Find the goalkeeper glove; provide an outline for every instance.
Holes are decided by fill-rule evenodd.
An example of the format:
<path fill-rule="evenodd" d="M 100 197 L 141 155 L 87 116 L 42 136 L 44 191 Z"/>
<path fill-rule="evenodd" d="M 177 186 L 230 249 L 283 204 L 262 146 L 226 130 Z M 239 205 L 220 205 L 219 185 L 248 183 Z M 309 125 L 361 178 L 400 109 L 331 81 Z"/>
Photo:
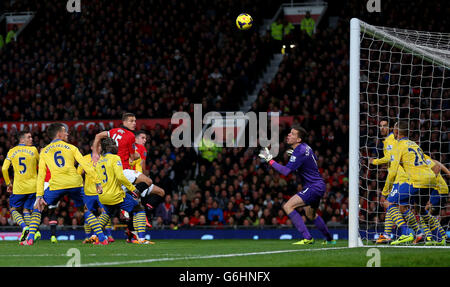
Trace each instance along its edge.
<path fill-rule="evenodd" d="M 273 157 L 270 153 L 267 147 L 265 147 L 265 148 L 261 150 L 258 156 L 262 159 L 267 162 L 270 162 L 271 161 Z"/>
<path fill-rule="evenodd" d="M 291 156 L 293 152 L 293 149 L 289 149 L 285 152 L 290 156 Z"/>

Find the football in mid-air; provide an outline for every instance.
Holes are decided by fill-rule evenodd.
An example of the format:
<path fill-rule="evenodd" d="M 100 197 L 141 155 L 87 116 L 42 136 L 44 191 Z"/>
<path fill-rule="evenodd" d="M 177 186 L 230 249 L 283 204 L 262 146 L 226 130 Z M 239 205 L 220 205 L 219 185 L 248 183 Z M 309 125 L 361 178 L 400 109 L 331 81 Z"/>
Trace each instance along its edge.
<path fill-rule="evenodd" d="M 237 27 L 241 30 L 246 30 L 252 27 L 253 21 L 252 17 L 248 14 L 246 13 L 242 13 L 237 17 L 236 22 Z"/>

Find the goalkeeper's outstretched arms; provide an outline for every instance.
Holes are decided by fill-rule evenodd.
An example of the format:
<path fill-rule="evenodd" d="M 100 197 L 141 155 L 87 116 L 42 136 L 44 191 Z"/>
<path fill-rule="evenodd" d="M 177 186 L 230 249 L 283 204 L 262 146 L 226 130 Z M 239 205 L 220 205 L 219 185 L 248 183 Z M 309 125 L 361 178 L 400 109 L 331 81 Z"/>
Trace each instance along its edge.
<path fill-rule="evenodd" d="M 273 161 L 273 157 L 267 147 L 263 148 L 265 149 L 262 149 L 258 156 L 265 161 L 276 170 L 285 176 L 289 175 L 292 171 L 296 170 L 297 168 L 301 166 L 301 161 L 294 159 L 294 161 L 290 160 L 287 166 L 284 166 L 278 163 L 274 160 Z M 288 150 L 287 152 L 288 154 L 292 154 L 292 150 Z"/>

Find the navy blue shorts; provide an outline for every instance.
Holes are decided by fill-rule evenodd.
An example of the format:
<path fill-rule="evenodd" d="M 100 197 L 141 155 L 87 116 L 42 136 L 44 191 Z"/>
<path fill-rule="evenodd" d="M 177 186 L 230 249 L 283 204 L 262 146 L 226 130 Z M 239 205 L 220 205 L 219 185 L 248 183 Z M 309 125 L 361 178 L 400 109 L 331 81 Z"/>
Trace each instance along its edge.
<path fill-rule="evenodd" d="M 297 193 L 298 196 L 302 199 L 305 204 L 305 205 L 310 206 L 314 208 L 318 207 L 323 196 L 325 192 L 325 186 L 321 187 L 322 186 L 315 187 L 317 186 L 311 186 Z"/>
<path fill-rule="evenodd" d="M 405 183 L 398 183 L 394 184 L 392 189 L 388 197 L 387 198 L 388 202 L 403 205 L 414 204 L 414 196 L 418 194 L 418 189 L 413 187 L 411 184 Z"/>
<path fill-rule="evenodd" d="M 439 194 L 437 190 L 433 190 L 431 193 L 430 197 L 430 201 L 431 205 L 435 207 L 439 207 L 444 206 L 447 200 L 447 196 L 449 195 Z"/>
<path fill-rule="evenodd" d="M 84 194 L 83 197 L 84 204 L 85 204 L 88 210 L 92 212 L 97 211 L 98 208 L 104 208 L 104 207 L 99 200 L 99 199 L 98 195 L 88 195 Z"/>
<path fill-rule="evenodd" d="M 44 191 L 44 195 L 43 197 L 48 206 L 54 205 L 58 204 L 57 203 L 63 196 L 68 195 L 70 199 L 72 199 L 74 202 L 75 207 L 80 207 L 84 206 L 83 198 L 84 192 L 84 188 L 82 187 L 76 187 L 78 188 L 73 188 L 57 190 L 52 190 L 48 189 Z"/>
<path fill-rule="evenodd" d="M 22 208 L 22 207 L 26 209 L 33 210 L 35 201 L 36 201 L 36 193 L 31 193 L 29 194 L 11 194 L 9 198 L 10 203 L 10 207 L 18 208 Z"/>
<path fill-rule="evenodd" d="M 115 205 L 109 205 L 103 204 L 106 213 L 111 217 L 114 215 L 116 209 L 119 208 L 129 213 L 130 214 L 132 214 L 132 211 L 138 203 L 130 194 L 126 193 L 126 195 L 122 202 Z"/>

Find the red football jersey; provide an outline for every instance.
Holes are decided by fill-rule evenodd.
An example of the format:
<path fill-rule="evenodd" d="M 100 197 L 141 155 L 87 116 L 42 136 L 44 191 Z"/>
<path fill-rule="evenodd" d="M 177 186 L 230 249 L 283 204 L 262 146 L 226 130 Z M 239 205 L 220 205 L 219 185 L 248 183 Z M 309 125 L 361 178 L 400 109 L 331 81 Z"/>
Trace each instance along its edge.
<path fill-rule="evenodd" d="M 118 151 L 117 155 L 121 158 L 123 167 L 123 169 L 131 169 L 129 161 L 130 157 L 130 154 L 134 154 L 136 149 L 135 144 L 135 136 L 133 132 L 123 127 L 119 127 L 121 128 L 116 128 L 108 131 L 108 136 L 113 139 L 118 147 Z"/>
<path fill-rule="evenodd" d="M 139 153 L 142 160 L 143 161 L 145 161 L 147 156 L 147 151 L 145 147 L 145 146 L 139 144 L 135 144 L 136 146 L 136 151 Z"/>

